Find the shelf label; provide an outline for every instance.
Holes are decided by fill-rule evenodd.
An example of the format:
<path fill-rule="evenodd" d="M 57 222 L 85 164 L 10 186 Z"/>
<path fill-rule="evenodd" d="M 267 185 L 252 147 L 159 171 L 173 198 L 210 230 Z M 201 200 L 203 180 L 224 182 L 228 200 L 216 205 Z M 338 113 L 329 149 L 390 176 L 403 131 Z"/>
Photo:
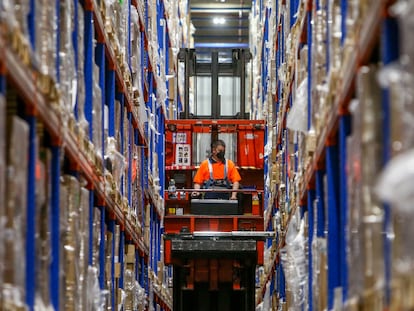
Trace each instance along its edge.
<path fill-rule="evenodd" d="M 175 133 L 175 143 L 180 144 L 186 144 L 187 142 L 187 133 Z"/>
<path fill-rule="evenodd" d="M 191 159 L 190 144 L 176 144 L 175 161 L 177 166 L 178 165 L 182 165 L 186 166 L 190 165 L 191 161 Z"/>

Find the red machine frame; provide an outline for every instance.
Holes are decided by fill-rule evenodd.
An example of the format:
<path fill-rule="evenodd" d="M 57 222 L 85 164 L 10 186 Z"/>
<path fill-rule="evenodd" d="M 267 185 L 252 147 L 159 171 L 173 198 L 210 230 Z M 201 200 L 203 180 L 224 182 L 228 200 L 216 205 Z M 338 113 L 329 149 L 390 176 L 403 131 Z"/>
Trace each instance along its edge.
<path fill-rule="evenodd" d="M 185 235 L 192 235 L 198 232 L 226 233 L 237 232 L 263 232 L 264 228 L 263 208 L 264 168 L 264 159 L 265 124 L 263 120 L 207 120 L 187 119 L 166 121 L 165 127 L 166 147 L 166 186 L 176 173 L 184 177 L 185 181 L 178 184 L 176 191 L 172 194 L 165 190 L 165 206 L 164 229 L 165 234 L 164 245 L 164 257 L 166 265 L 185 266 L 190 270 L 186 279 L 186 288 L 191 290 L 196 282 L 209 282 L 211 289 L 216 289 L 219 282 L 229 281 L 233 283 L 233 290 L 240 289 L 240 280 L 234 277 L 234 270 L 242 264 L 243 260 L 231 258 L 210 259 L 198 258 L 184 260 L 174 255 L 172 251 L 172 239 L 167 237 L 180 236 L 185 227 Z M 242 177 L 242 184 L 255 185 L 255 188 L 239 190 L 248 198 L 243 202 L 243 215 L 190 215 L 190 198 L 189 194 L 193 187 L 192 182 L 193 175 L 197 167 L 191 162 L 177 164 L 177 144 L 186 145 L 186 152 L 193 152 L 193 133 L 211 133 L 212 139 L 220 133 L 237 133 L 237 157 L 234 161 Z M 263 265 L 264 239 L 256 239 L 256 256 L 254 264 Z"/>

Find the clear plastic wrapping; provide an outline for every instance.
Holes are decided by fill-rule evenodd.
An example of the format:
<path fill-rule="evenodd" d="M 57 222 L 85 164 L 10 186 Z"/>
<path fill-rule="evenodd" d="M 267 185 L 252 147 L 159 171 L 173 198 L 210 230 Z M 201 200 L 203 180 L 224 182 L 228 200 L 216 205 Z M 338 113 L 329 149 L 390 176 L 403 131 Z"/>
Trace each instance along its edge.
<path fill-rule="evenodd" d="M 359 6 L 359 0 L 350 0 L 348 6 L 347 14 L 346 19 L 346 32 L 348 36 L 356 36 L 355 32 L 360 24 L 361 20 L 360 18 L 361 14 Z"/>
<path fill-rule="evenodd" d="M 93 251 L 92 258 L 92 266 L 99 270 L 100 268 L 99 263 L 100 263 L 99 259 L 99 255 L 101 239 L 101 211 L 99 208 L 95 207 L 93 210 L 93 238 L 92 253 Z"/>
<path fill-rule="evenodd" d="M 123 121 L 120 117 L 128 119 L 127 114 L 127 109 L 124 105 L 123 106 L 119 100 L 115 99 L 114 106 L 114 120 L 115 124 L 114 129 L 114 134 L 115 144 L 116 150 L 121 151 L 121 146 L 122 142 L 121 137 L 121 125 Z M 124 148 L 125 151 L 129 150 L 127 149 L 129 148 Z M 123 146 L 128 146 L 124 144 Z M 121 111 L 123 112 L 121 115 Z"/>
<path fill-rule="evenodd" d="M 295 95 L 295 99 L 294 104 L 290 110 L 287 117 L 287 126 L 289 129 L 303 132 L 307 132 L 308 114 L 308 103 L 307 88 L 308 82 L 306 77 L 299 85 L 296 90 Z"/>
<path fill-rule="evenodd" d="M 86 310 L 88 302 L 88 271 L 89 249 L 89 191 L 81 186 L 81 184 L 74 176 L 63 176 L 61 180 L 61 196 L 60 200 L 61 208 L 61 226 L 60 239 L 61 247 L 60 251 L 61 255 L 60 267 L 61 283 L 61 308 L 64 310 Z"/>
<path fill-rule="evenodd" d="M 349 297 L 358 297 L 363 290 L 364 276 L 364 268 L 360 259 L 365 257 L 364 253 L 363 236 L 363 210 L 361 206 L 361 199 L 362 195 L 361 190 L 361 146 L 357 136 L 352 136 L 347 139 L 347 178 L 348 200 L 349 212 L 348 216 L 347 257 L 348 267 L 352 267 L 349 272 Z M 354 110 L 353 126 L 356 133 L 358 131 L 357 122 L 361 114 Z M 352 105 L 355 110 L 359 103 L 355 100 Z"/>
<path fill-rule="evenodd" d="M 304 45 L 300 50 L 299 54 L 299 58 L 296 59 L 296 75 L 297 77 L 295 81 L 296 85 L 296 88 L 300 88 L 299 87 L 304 80 L 307 79 L 308 75 L 308 68 L 309 64 L 308 57 L 308 45 Z M 296 94 L 297 98 L 301 94 Z"/>
<path fill-rule="evenodd" d="M 85 60 L 84 35 L 85 28 L 84 21 L 84 10 L 82 6 L 78 6 L 78 18 L 76 22 L 78 23 L 78 35 L 77 39 L 78 41 L 77 49 L 78 47 L 77 68 L 77 106 L 78 124 L 83 132 L 83 136 L 85 137 L 89 130 L 89 124 L 85 116 L 85 88 L 84 65 Z"/>
<path fill-rule="evenodd" d="M 178 14 L 178 5 L 171 4 L 169 0 L 164 2 L 165 6 L 165 11 L 167 15 L 169 18 L 167 19 L 168 29 L 170 30 L 169 35 L 170 35 L 170 39 L 171 47 L 179 47 L 180 33 L 178 25 L 179 25 Z"/>
<path fill-rule="evenodd" d="M 38 172 L 36 180 L 36 249 L 36 293 L 35 310 L 53 310 L 50 298 L 50 274 L 51 252 L 51 235 L 50 220 L 51 211 L 50 207 L 51 197 L 51 169 L 50 165 L 52 156 L 50 150 L 41 147 L 39 154 Z"/>
<path fill-rule="evenodd" d="M 141 84 L 141 34 L 139 28 L 139 18 L 138 13 L 134 8 L 131 9 L 131 13 L 130 20 L 131 18 L 130 28 L 131 48 L 130 63 L 132 78 L 133 85 L 132 85 L 134 93 L 137 97 L 138 95 L 143 92 L 139 92 Z"/>
<path fill-rule="evenodd" d="M 330 68 L 331 72 L 337 74 L 342 64 L 342 47 L 341 43 L 342 35 L 342 22 L 341 7 L 339 2 L 334 0 L 329 0 L 329 4 L 328 6 L 329 10 L 328 15 L 330 25 L 329 30 L 329 37 L 330 43 L 329 48 L 329 52 Z"/>
<path fill-rule="evenodd" d="M 400 34 L 401 50 L 401 54 L 404 62 L 410 65 L 411 72 L 413 72 L 414 60 L 414 44 L 412 40 L 412 32 L 414 28 L 414 22 L 413 18 L 414 10 L 414 3 L 409 0 L 398 0 L 390 9 L 391 14 L 392 14 L 398 18 Z"/>
<path fill-rule="evenodd" d="M 6 155 L 6 104 L 4 96 L 0 93 L 0 225 L 3 229 L 5 227 L 6 219 Z M 4 234 L 0 234 L 0 298 L 2 295 L 2 291 L 3 277 L 5 262 L 4 258 L 5 254 L 5 238 Z M 1 305 L 1 298 L 0 300 L 0 307 Z"/>
<path fill-rule="evenodd" d="M 361 67 L 357 76 L 357 93 L 358 99 L 351 102 L 350 107 L 352 115 L 352 133 L 347 142 L 347 170 L 349 218 L 348 222 L 347 253 L 348 266 L 353 267 L 349 272 L 349 297 L 359 297 L 361 292 L 381 288 L 384 283 L 383 236 L 382 238 L 384 210 L 375 192 L 375 184 L 382 166 L 382 126 L 381 101 L 379 97 L 381 93 L 378 84 L 374 78 L 377 70 L 375 66 L 370 67 Z"/>
<path fill-rule="evenodd" d="M 107 147 L 106 151 L 105 160 L 107 169 L 111 172 L 115 184 L 113 188 L 116 190 L 121 190 L 121 181 L 124 175 L 125 171 L 125 165 L 126 165 L 124 156 L 119 152 L 117 150 L 116 146 L 117 140 L 113 137 L 108 137 Z"/>
<path fill-rule="evenodd" d="M 360 113 L 361 122 L 360 131 L 353 135 L 360 135 L 361 148 L 363 165 L 361 167 L 364 196 L 363 195 L 365 215 L 370 215 L 378 213 L 378 201 L 374 193 L 374 186 L 378 173 L 382 166 L 382 154 L 383 150 L 382 141 L 382 121 L 381 100 L 380 96 L 381 90 L 375 78 L 377 71 L 377 67 L 373 65 L 370 67 L 361 67 L 357 76 L 357 93 L 361 111 L 353 113 L 354 118 L 356 113 Z"/>
<path fill-rule="evenodd" d="M 414 79 L 414 45 L 411 37 L 414 29 L 414 19 L 411 15 L 414 11 L 414 2 L 405 0 L 399 0 L 388 11 L 397 18 L 399 25 L 400 59 L 383 67 L 378 75 L 378 82 L 390 91 L 392 158 L 386 165 L 379 176 L 376 187 L 376 193 L 383 201 L 390 204 L 393 223 L 387 230 L 388 235 L 392 241 L 392 282 L 395 295 L 392 302 L 401 310 L 409 310 L 413 308 L 412 287 L 414 283 L 413 275 L 414 267 L 414 251 L 412 244 L 414 233 L 414 228 L 412 224 L 414 220 L 414 214 L 412 206 L 414 195 L 412 184 L 414 177 L 413 165 L 414 161 L 414 97 L 413 87 Z"/>
<path fill-rule="evenodd" d="M 124 276 L 125 301 L 124 310 L 127 311 L 141 310 L 145 310 L 146 300 L 146 296 L 145 291 L 139 284 L 136 280 L 134 271 L 130 269 L 126 269 Z"/>
<path fill-rule="evenodd" d="M 391 204 L 393 213 L 395 220 L 393 236 L 395 236 L 393 249 L 394 263 L 393 268 L 398 275 L 411 274 L 414 270 L 414 251 L 412 245 L 412 239 L 414 235 L 414 228 L 412 224 L 414 220 L 414 214 L 412 204 L 414 196 L 414 192 L 412 186 L 414 179 L 414 148 L 395 156 L 386 166 L 379 178 L 376 190 L 381 199 Z"/>
<path fill-rule="evenodd" d="M 113 277 L 112 274 L 112 268 L 113 248 L 112 250 L 113 241 L 114 237 L 112 232 L 108 231 L 107 231 L 105 235 L 105 282 L 104 286 L 105 292 L 105 310 L 112 310 L 112 295 L 114 295 L 112 288 Z"/>
<path fill-rule="evenodd" d="M 123 122 L 124 133 L 123 138 L 123 147 L 124 145 L 123 155 L 127 161 L 129 155 L 130 149 L 134 144 L 131 145 L 131 143 L 129 143 L 134 141 L 134 129 L 132 125 L 132 121 L 128 116 L 128 112 L 127 107 L 124 106 L 120 108 L 125 110 L 124 111 L 124 116 L 122 120 L 121 118 L 121 122 Z M 121 143 L 121 139 L 120 138 L 119 143 Z"/>
<path fill-rule="evenodd" d="M 4 0 L 0 2 L 0 21 L 9 25 L 10 26 L 15 25 L 16 23 L 13 10 L 14 0 Z"/>
<path fill-rule="evenodd" d="M 361 196 L 363 212 L 363 222 L 364 230 L 361 232 L 364 236 L 365 258 L 364 263 L 365 279 L 364 284 L 365 288 L 380 288 L 384 283 L 384 261 L 382 258 L 383 250 L 382 227 L 384 216 L 384 212 L 381 204 L 375 192 L 375 184 L 382 166 L 383 143 L 382 132 L 382 126 L 381 91 L 375 78 L 377 71 L 377 67 L 373 65 L 369 67 L 361 67 L 357 76 L 357 92 L 361 108 L 360 112 L 361 116 L 361 130 L 360 134 L 361 148 L 361 179 L 362 185 L 361 192 Z"/>
<path fill-rule="evenodd" d="M 120 311 L 123 305 L 123 291 L 120 287 L 120 278 L 122 274 L 123 276 L 123 271 L 121 271 L 120 251 L 121 233 L 121 229 L 120 225 L 115 225 L 114 236 L 114 255 L 113 253 L 114 261 L 114 286 L 115 310 Z M 121 258 L 124 259 L 124 257 Z"/>
<path fill-rule="evenodd" d="M 62 310 L 76 310 L 78 305 L 77 289 L 79 285 L 79 281 L 77 273 L 79 270 L 79 262 L 78 258 L 79 250 L 79 242 L 77 238 L 77 234 L 79 230 L 78 223 L 79 215 L 78 210 L 80 202 L 80 186 L 78 180 L 72 176 L 63 176 L 61 181 L 60 216 L 60 249 L 61 257 L 60 264 L 61 286 L 62 289 L 60 302 Z"/>
<path fill-rule="evenodd" d="M 88 290 L 87 299 L 88 297 L 87 306 L 87 310 L 102 311 L 107 310 L 104 309 L 105 301 L 105 292 L 100 289 L 98 274 L 99 276 L 99 268 L 92 266 L 88 266 L 87 283 L 87 292 Z"/>
<path fill-rule="evenodd" d="M 38 64 L 38 68 L 41 74 L 49 76 L 55 81 L 57 81 L 56 72 L 57 40 L 57 26 L 56 5 L 50 5 L 50 2 L 46 0 L 38 0 L 35 7 L 36 29 L 36 46 L 35 53 Z"/>
<path fill-rule="evenodd" d="M 286 245 L 281 250 L 281 260 L 287 283 L 287 290 L 291 292 L 292 298 L 292 303 L 289 310 L 302 310 L 305 303 L 305 293 L 307 289 L 308 275 L 308 271 L 306 253 L 306 244 L 307 238 L 305 237 L 304 228 L 305 224 L 303 218 L 301 221 L 296 213 L 289 225 L 286 235 Z"/>
<path fill-rule="evenodd" d="M 123 183 L 123 193 L 125 198 L 130 198 L 129 187 L 130 182 L 132 185 L 133 180 L 129 181 L 128 177 L 128 173 L 129 167 L 134 164 L 129 162 L 133 160 L 134 145 L 129 144 L 129 139 L 134 140 L 134 130 L 132 126 L 131 121 L 126 117 L 127 113 L 126 108 L 122 107 L 121 109 L 125 109 L 124 118 L 124 151 L 123 155 L 124 159 L 123 173 L 122 171 L 123 178 L 120 179 Z M 130 156 L 130 152 L 132 153 Z"/>
<path fill-rule="evenodd" d="M 379 71 L 378 78 L 379 82 L 382 86 L 390 89 L 391 97 L 391 128 L 392 150 L 394 154 L 397 154 L 408 150 L 414 146 L 414 91 L 412 87 L 414 80 L 414 70 L 412 71 L 405 65 L 399 62 L 395 62 L 386 66 Z"/>
<path fill-rule="evenodd" d="M 128 68 L 128 54 L 129 32 L 129 11 L 130 7 L 128 1 L 118 1 L 119 7 L 119 20 L 118 33 L 120 45 L 120 52 L 121 56 L 119 65 L 123 68 Z"/>
<path fill-rule="evenodd" d="M 74 22 L 74 3 L 70 0 L 62 0 L 60 3 L 60 40 L 59 38 L 60 45 L 59 49 L 60 81 L 60 87 L 64 104 L 64 109 L 67 116 L 73 115 L 76 102 L 77 92 L 77 83 L 75 63 L 75 55 L 72 40 L 72 33 L 75 25 Z"/>
<path fill-rule="evenodd" d="M 312 243 L 312 263 L 313 271 L 312 269 L 313 277 L 312 275 L 313 299 L 313 310 L 327 310 L 327 242 L 325 238 L 318 237 L 317 238 L 315 234 Z"/>
<path fill-rule="evenodd" d="M 19 26 L 18 26 L 26 38 L 29 40 L 29 31 L 27 15 L 28 16 L 30 12 L 30 7 L 31 5 L 30 0 L 14 0 L 14 15 L 16 19 Z"/>
<path fill-rule="evenodd" d="M 119 29 L 118 30 L 119 24 L 119 5 L 118 1 L 114 0 L 103 0 L 102 4 L 103 6 L 103 16 L 105 24 L 106 31 L 109 35 L 113 47 L 119 50 L 120 45 L 119 42 L 119 37 L 118 35 Z"/>
<path fill-rule="evenodd" d="M 144 223 L 142 221 L 143 216 L 142 213 L 143 195 L 141 179 L 141 155 L 142 152 L 139 146 L 134 146 L 132 156 L 133 159 L 131 164 L 132 166 L 132 181 L 131 179 L 132 185 L 132 202 L 136 202 L 131 207 L 131 213 L 137 216 L 138 222 L 140 224 Z"/>
<path fill-rule="evenodd" d="M 105 28 L 114 50 L 118 60 L 118 64 L 124 68 L 128 68 L 127 58 L 128 48 L 128 26 L 129 28 L 128 21 L 129 10 L 128 1 L 104 0 L 102 3 L 102 13 L 105 25 Z"/>
<path fill-rule="evenodd" d="M 414 157 L 414 149 L 403 153 L 393 158 L 387 165 L 381 174 L 376 189 L 379 196 L 388 203 L 392 203 L 395 210 L 399 213 L 406 214 L 413 213 L 412 204 L 414 196 L 414 192 L 412 186 L 412 182 L 414 179 Z"/>
<path fill-rule="evenodd" d="M 26 250 L 25 246 L 26 240 L 27 206 L 27 185 L 29 149 L 29 127 L 27 123 L 16 116 L 12 116 L 8 122 L 8 131 L 9 135 L 8 139 L 7 170 L 7 181 L 6 185 L 7 201 L 5 207 L 6 220 L 3 232 L 6 252 L 3 261 L 8 264 L 4 266 L 3 285 L 3 291 L 4 303 L 12 309 L 23 306 L 25 301 L 26 275 Z"/>
<path fill-rule="evenodd" d="M 313 19 L 314 23 L 312 29 L 312 62 L 311 66 L 312 84 L 311 86 L 312 90 L 311 96 L 312 96 L 311 118 L 312 117 L 311 125 L 314 129 L 317 136 L 325 125 L 325 114 L 328 109 L 329 102 L 327 100 L 328 89 L 327 82 L 329 77 L 327 71 L 327 48 L 328 50 L 327 41 L 327 15 L 326 4 L 327 0 L 325 0 L 320 3 L 320 8 L 313 11 Z"/>
<path fill-rule="evenodd" d="M 12 32 L 19 32 L 23 35 L 22 39 L 26 40 L 27 47 L 29 44 L 29 33 L 27 17 L 30 11 L 30 0 L 2 0 L 0 3 L 0 21 L 5 21 L 10 28 Z"/>
<path fill-rule="evenodd" d="M 88 291 L 87 290 L 88 267 L 89 259 L 89 238 L 90 240 L 89 231 L 90 218 L 89 205 L 89 201 L 90 193 L 88 189 L 82 187 L 80 190 L 80 203 L 78 207 L 79 220 L 79 229 L 77 233 L 77 237 L 79 242 L 78 264 L 79 264 L 78 276 L 78 280 L 79 284 L 77 289 L 78 305 L 79 310 L 87 310 Z"/>

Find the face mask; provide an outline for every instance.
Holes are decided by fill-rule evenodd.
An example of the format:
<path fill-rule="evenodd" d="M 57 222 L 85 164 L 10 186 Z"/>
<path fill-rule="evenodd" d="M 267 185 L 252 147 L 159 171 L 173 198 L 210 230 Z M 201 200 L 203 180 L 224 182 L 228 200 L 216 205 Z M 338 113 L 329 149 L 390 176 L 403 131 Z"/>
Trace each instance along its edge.
<path fill-rule="evenodd" d="M 222 161 L 224 161 L 225 155 L 226 154 L 222 151 L 220 152 L 219 152 L 216 154 L 217 158 L 221 160 Z"/>

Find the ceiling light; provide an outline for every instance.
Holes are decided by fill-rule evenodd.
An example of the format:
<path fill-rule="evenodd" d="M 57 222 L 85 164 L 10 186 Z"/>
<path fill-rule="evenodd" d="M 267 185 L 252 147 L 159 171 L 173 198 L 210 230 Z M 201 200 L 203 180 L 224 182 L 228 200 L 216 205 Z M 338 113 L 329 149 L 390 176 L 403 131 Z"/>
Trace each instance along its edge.
<path fill-rule="evenodd" d="M 213 23 L 218 25 L 222 25 L 225 24 L 225 19 L 222 17 L 216 17 L 213 19 Z"/>

